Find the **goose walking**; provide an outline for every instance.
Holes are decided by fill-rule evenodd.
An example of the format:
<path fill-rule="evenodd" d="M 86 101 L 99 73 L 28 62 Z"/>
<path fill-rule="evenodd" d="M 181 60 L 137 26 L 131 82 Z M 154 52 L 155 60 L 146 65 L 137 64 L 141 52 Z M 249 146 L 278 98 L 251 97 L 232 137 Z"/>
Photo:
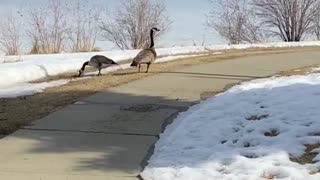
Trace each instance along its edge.
<path fill-rule="evenodd" d="M 101 69 L 109 67 L 113 65 L 118 65 L 117 63 L 110 59 L 102 55 L 94 55 L 90 60 L 90 61 L 85 62 L 82 67 L 79 71 L 79 77 L 83 75 L 86 66 L 93 66 L 95 68 L 99 70 L 98 76 L 102 75 L 101 73 Z"/>
<path fill-rule="evenodd" d="M 154 46 L 154 32 L 156 31 L 160 31 L 159 29 L 154 27 L 150 31 L 151 44 L 149 48 L 144 49 L 138 53 L 136 57 L 134 58 L 132 63 L 131 66 L 137 66 L 139 67 L 139 71 L 140 73 L 141 64 L 146 64 L 147 66 L 146 74 L 147 73 L 148 73 L 149 68 L 151 64 L 151 63 L 155 61 L 157 56 Z"/>

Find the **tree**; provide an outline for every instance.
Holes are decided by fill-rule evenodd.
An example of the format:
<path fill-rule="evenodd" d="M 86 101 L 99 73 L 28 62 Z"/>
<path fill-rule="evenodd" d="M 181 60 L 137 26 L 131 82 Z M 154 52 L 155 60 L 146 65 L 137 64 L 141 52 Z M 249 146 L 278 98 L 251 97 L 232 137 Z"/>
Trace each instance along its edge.
<path fill-rule="evenodd" d="M 71 50 L 74 52 L 87 52 L 91 51 L 95 48 L 95 44 L 98 36 L 99 28 L 99 23 L 100 19 L 101 11 L 98 7 L 91 4 L 90 4 L 88 0 L 81 0 L 71 6 L 70 21 L 70 30 L 68 34 L 68 35 L 70 42 Z"/>
<path fill-rule="evenodd" d="M 118 48 L 123 49 L 139 49 L 147 47 L 150 42 L 149 35 L 150 30 L 153 26 L 161 29 L 160 33 L 157 34 L 156 39 L 165 34 L 169 27 L 171 23 L 167 14 L 166 7 L 163 1 L 153 0 L 122 0 L 120 6 L 113 12 L 108 13 L 105 20 L 101 22 L 101 28 L 103 37 L 108 40 L 114 43 Z"/>
<path fill-rule="evenodd" d="M 212 6 L 213 8 L 207 16 L 207 21 L 206 25 L 210 28 L 212 28 L 219 33 L 220 36 L 227 40 L 230 44 L 249 43 L 253 43 L 258 42 L 263 40 L 264 38 L 263 32 L 259 26 L 258 22 L 252 9 L 252 8 L 248 2 L 248 0 L 211 0 Z"/>
<path fill-rule="evenodd" d="M 315 35 L 318 41 L 319 39 L 320 41 L 320 10 L 318 10 L 317 16 L 316 14 L 313 20 L 313 32 Z"/>
<path fill-rule="evenodd" d="M 293 41 L 300 41 L 304 39 L 306 35 L 310 34 L 314 32 L 314 26 L 313 22 L 319 11 L 320 4 L 320 0 L 254 0 L 254 4 L 257 10 L 257 14 L 260 18 L 263 24 L 268 26 L 272 34 L 279 37 L 284 41 L 288 42 Z"/>
<path fill-rule="evenodd" d="M 23 30 L 22 21 L 18 18 L 20 17 L 14 17 L 13 15 L 9 15 L 11 16 L 4 17 L 1 22 L 0 25 L 0 43 L 3 49 L 7 55 L 17 55 L 20 53 L 22 41 L 23 34 Z"/>
<path fill-rule="evenodd" d="M 29 34 L 32 40 L 32 48 L 31 53 L 58 53 L 64 51 L 66 43 L 67 38 L 67 34 L 69 30 L 68 24 L 68 20 L 67 11 L 68 13 L 67 5 L 60 0 L 50 0 L 48 6 L 43 8 L 35 9 L 31 10 L 29 14 L 30 16 L 30 25 L 31 29 L 29 30 Z"/>

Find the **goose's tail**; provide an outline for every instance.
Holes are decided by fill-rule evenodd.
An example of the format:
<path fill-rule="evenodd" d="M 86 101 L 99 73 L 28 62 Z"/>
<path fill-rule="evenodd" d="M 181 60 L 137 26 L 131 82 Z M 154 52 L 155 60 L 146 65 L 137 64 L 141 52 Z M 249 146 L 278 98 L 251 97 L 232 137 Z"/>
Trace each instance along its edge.
<path fill-rule="evenodd" d="M 116 65 L 120 65 L 119 64 L 113 61 L 112 60 L 112 64 Z"/>

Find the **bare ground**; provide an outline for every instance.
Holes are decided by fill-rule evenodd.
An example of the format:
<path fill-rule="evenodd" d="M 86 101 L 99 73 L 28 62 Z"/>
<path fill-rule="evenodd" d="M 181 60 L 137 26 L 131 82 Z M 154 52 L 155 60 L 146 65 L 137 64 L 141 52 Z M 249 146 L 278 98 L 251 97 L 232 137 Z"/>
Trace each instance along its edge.
<path fill-rule="evenodd" d="M 294 48 L 272 49 L 262 49 L 240 50 L 231 50 L 223 52 L 221 55 L 211 55 L 193 58 L 187 58 L 182 60 L 159 64 L 153 64 L 150 69 L 151 73 L 137 73 L 136 69 L 121 70 L 112 74 L 102 76 L 93 78 L 70 82 L 71 83 L 58 87 L 50 88 L 41 93 L 30 96 L 17 98 L 4 99 L 0 99 L 0 137 L 11 133 L 22 127 L 30 124 L 35 120 L 39 119 L 60 108 L 73 103 L 80 99 L 100 92 L 105 91 L 109 88 L 130 82 L 145 77 L 176 70 L 176 69 L 199 64 L 209 63 L 242 57 L 249 56 L 255 56 L 269 54 L 289 53 L 303 51 L 315 51 L 320 49 L 317 47 L 310 47 L 306 48 Z M 40 81 L 43 81 L 70 78 L 75 78 L 76 73 L 74 74 L 66 74 L 47 78 Z"/>

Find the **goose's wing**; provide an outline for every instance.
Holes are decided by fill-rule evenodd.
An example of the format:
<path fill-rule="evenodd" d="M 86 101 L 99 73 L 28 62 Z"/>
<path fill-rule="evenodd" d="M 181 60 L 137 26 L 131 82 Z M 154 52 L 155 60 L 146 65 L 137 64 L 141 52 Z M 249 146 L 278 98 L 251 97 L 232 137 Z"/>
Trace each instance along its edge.
<path fill-rule="evenodd" d="M 98 56 L 94 59 L 98 59 L 96 60 L 101 64 L 114 64 L 114 61 L 113 60 L 108 58 L 104 56 Z"/>
<path fill-rule="evenodd" d="M 151 49 L 145 49 L 139 52 L 133 60 L 134 62 L 139 63 L 152 61 L 152 59 L 155 59 L 156 54 L 154 50 L 150 48 Z"/>

